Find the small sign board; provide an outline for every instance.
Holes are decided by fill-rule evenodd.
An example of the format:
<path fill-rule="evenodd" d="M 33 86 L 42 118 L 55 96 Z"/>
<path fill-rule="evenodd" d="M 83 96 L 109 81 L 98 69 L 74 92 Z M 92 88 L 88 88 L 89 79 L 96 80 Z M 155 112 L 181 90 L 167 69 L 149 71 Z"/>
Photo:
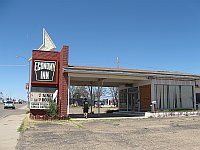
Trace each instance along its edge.
<path fill-rule="evenodd" d="M 29 90 L 29 83 L 26 83 L 26 90 Z"/>
<path fill-rule="evenodd" d="M 30 103 L 30 109 L 47 109 L 49 106 L 49 101 L 53 100 L 53 93 L 47 93 L 35 92 L 31 92 Z"/>
<path fill-rule="evenodd" d="M 152 104 L 156 104 L 157 102 L 156 101 L 152 101 Z"/>

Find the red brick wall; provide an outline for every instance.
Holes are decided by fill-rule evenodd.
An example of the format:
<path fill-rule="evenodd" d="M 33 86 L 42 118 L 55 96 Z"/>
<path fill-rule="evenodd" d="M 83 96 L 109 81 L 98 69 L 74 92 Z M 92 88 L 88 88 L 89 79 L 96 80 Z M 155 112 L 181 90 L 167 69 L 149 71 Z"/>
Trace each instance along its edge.
<path fill-rule="evenodd" d="M 69 47 L 64 45 L 60 52 L 45 51 L 33 50 L 32 53 L 32 58 L 35 59 L 51 59 L 58 60 L 59 70 L 58 75 L 59 73 L 58 83 L 59 81 L 58 90 L 58 113 L 59 117 L 66 117 L 68 116 L 67 112 L 68 96 L 68 74 L 64 73 L 64 72 L 63 68 L 68 67 L 68 51 Z M 45 113 L 45 111 L 43 110 L 30 110 L 30 112 L 33 116 L 40 115 L 44 115 Z M 42 86 L 41 84 L 38 86 Z M 43 86 L 47 86 L 49 85 L 45 85 Z M 49 86 L 51 86 L 50 84 Z"/>
<path fill-rule="evenodd" d="M 59 52 L 46 51 L 34 50 L 32 52 L 32 60 L 37 59 L 50 59 L 59 60 Z M 46 113 L 46 111 L 44 110 L 30 109 L 30 112 L 31 116 L 44 116 Z M 38 84 L 40 85 L 34 84 L 31 85 L 34 86 L 44 86 L 44 87 L 48 86 L 48 85 L 44 85 Z M 52 85 L 49 85 L 50 86 L 52 87 Z M 33 65 L 31 66 L 33 67 Z M 31 69 L 33 70 L 33 68 Z M 31 72 L 33 73 L 33 71 Z M 56 84 L 55 86 L 57 86 Z"/>
<path fill-rule="evenodd" d="M 63 46 L 62 50 L 61 48 L 60 57 L 59 74 L 59 85 L 58 100 L 58 104 L 59 116 L 62 117 L 66 117 L 68 116 L 67 112 L 68 98 L 68 74 L 64 74 L 64 72 L 63 68 L 68 67 L 68 51 L 69 47 L 67 46 Z"/>
<path fill-rule="evenodd" d="M 47 113 L 46 112 L 45 110 L 34 109 L 31 109 L 31 115 L 36 116 L 36 115 L 43 116 Z"/>
<path fill-rule="evenodd" d="M 33 58 L 42 59 L 59 59 L 59 52 L 46 51 L 34 50 L 32 52 L 32 58 L 35 59 Z"/>
<path fill-rule="evenodd" d="M 151 106 L 151 85 L 143 85 L 145 86 L 141 86 L 139 87 L 140 91 L 140 111 L 150 111 L 151 109 L 150 104 Z"/>

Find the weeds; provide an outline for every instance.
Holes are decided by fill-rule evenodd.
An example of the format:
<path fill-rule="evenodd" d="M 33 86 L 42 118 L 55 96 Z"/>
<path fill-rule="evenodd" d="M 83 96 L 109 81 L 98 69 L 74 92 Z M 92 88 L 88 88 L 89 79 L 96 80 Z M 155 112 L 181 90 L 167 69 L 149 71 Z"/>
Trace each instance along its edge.
<path fill-rule="evenodd" d="M 20 126 L 17 130 L 19 132 L 25 131 L 24 130 L 24 124 L 25 118 L 24 118 Z"/>
<path fill-rule="evenodd" d="M 19 132 L 23 132 L 29 128 L 32 128 L 35 124 L 39 122 L 40 121 L 36 121 L 32 120 L 29 118 L 30 114 L 29 113 L 27 114 L 26 115 L 22 122 L 20 126 L 17 130 Z"/>
<path fill-rule="evenodd" d="M 71 123 L 79 128 L 83 128 L 83 125 L 77 122 L 78 121 L 69 120 Z"/>

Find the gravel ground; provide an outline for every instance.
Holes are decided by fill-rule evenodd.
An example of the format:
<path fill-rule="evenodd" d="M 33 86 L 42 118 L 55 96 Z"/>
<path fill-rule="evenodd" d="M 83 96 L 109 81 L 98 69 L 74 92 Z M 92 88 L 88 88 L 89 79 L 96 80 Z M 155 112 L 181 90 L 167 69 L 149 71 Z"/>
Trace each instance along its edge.
<path fill-rule="evenodd" d="M 85 150 L 89 149 L 106 150 L 127 150 L 131 149 L 138 150 L 153 150 L 157 149 L 172 150 L 174 149 L 179 150 L 200 150 L 200 116 L 197 117 L 182 117 L 160 118 L 138 119 L 132 119 L 98 120 L 87 120 L 87 119 L 80 121 L 71 120 L 67 121 L 49 122 L 39 122 L 21 134 L 21 135 L 16 148 L 18 150 L 36 150 L 40 149 L 45 150 L 52 150 L 56 149 L 63 150 L 69 149 L 76 150 Z"/>

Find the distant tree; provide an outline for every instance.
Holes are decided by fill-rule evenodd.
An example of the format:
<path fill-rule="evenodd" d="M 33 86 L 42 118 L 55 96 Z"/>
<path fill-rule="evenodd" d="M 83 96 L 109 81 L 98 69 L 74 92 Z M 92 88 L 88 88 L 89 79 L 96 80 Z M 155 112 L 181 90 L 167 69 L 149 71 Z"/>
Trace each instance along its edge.
<path fill-rule="evenodd" d="M 70 86 L 69 91 L 69 98 L 72 99 L 74 98 L 76 90 L 76 86 Z"/>
<path fill-rule="evenodd" d="M 118 106 L 118 102 L 119 92 L 118 87 L 111 87 L 109 88 L 110 92 L 111 96 L 112 96 L 113 102 L 114 104 L 112 105 L 117 106 Z"/>
<path fill-rule="evenodd" d="M 71 104 L 75 104 L 76 101 L 81 98 L 88 97 L 89 96 L 89 92 L 86 86 L 70 86 L 69 92 L 70 102 Z"/>
<path fill-rule="evenodd" d="M 76 94 L 77 98 L 80 98 L 83 97 L 81 98 L 88 97 L 89 93 L 89 92 L 86 86 L 78 86 L 76 87 L 75 96 Z"/>
<path fill-rule="evenodd" d="M 94 98 L 94 100 L 98 100 L 99 95 L 101 97 L 101 96 L 105 96 L 106 94 L 107 93 L 106 88 L 102 87 L 99 88 L 99 91 L 98 91 L 98 87 L 93 87 L 93 98 Z M 99 93 L 98 92 L 99 92 Z"/>
<path fill-rule="evenodd" d="M 70 97 L 71 99 L 75 99 L 73 98 L 77 99 L 85 97 L 88 97 L 89 93 L 89 92 L 86 86 L 70 86 L 70 92 L 69 90 Z"/>
<path fill-rule="evenodd" d="M 85 98 L 91 99 L 90 93 L 91 91 L 91 86 L 70 86 L 69 96 L 70 96 L 71 103 L 75 103 L 76 100 L 82 98 L 87 97 Z M 98 94 L 98 88 L 99 87 L 93 86 L 92 91 L 92 98 L 93 102 L 98 100 L 98 96 L 105 96 L 108 92 L 108 88 L 101 87 L 99 88 L 99 92 Z M 100 95 L 98 95 L 99 93 Z"/>

